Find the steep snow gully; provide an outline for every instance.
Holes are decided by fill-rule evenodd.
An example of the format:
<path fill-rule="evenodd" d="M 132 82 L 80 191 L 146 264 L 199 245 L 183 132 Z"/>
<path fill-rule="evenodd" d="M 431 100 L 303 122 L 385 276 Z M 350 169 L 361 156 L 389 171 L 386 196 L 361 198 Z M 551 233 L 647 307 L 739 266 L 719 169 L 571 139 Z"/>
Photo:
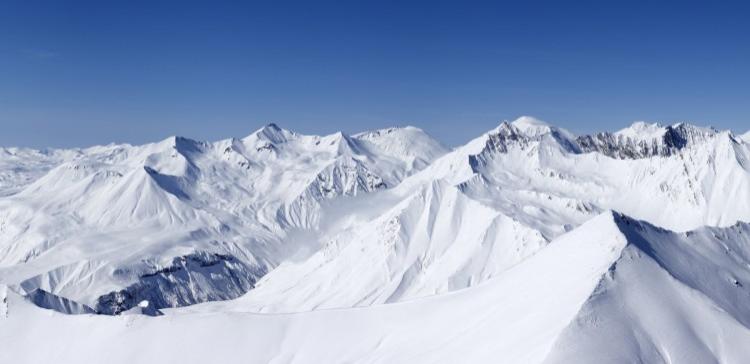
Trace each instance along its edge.
<path fill-rule="evenodd" d="M 0 362 L 175 363 L 195 362 L 308 363 L 481 362 L 530 363 L 750 363 L 750 136 L 682 123 L 667 126 L 639 122 L 619 131 L 580 136 L 528 116 L 498 126 L 457 149 L 448 149 L 416 127 L 391 128 L 354 134 L 303 135 L 270 124 L 245 137 L 206 143 L 176 136 L 147 145 L 111 145 L 65 150 L 0 149 L 0 344 Z"/>

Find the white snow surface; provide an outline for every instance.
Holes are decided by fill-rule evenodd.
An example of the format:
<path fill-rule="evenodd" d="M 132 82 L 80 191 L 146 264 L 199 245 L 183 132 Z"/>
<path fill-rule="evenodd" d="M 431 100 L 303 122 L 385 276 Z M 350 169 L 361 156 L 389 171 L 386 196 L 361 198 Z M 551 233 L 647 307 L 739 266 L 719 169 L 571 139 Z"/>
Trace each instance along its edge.
<path fill-rule="evenodd" d="M 554 240 L 549 246 L 495 278 L 471 289 L 401 303 L 353 309 L 321 310 L 294 314 L 210 313 L 199 314 L 175 310 L 162 317 L 68 315 L 40 310 L 11 292 L 8 315 L 0 331 L 2 342 L 12 341 L 18 332 L 25 332 L 31 342 L 44 343 L 44 350 L 31 350 L 17 344 L 0 351 L 0 360 L 18 362 L 98 362 L 128 363 L 137 358 L 169 363 L 241 360 L 254 363 L 281 362 L 507 362 L 511 363 L 604 362 L 622 363 L 643 362 L 744 362 L 750 355 L 746 343 L 750 336 L 748 328 L 747 287 L 734 283 L 750 279 L 747 269 L 750 227 L 745 223 L 729 228 L 706 228 L 687 234 L 669 232 L 609 211 Z M 725 247 L 719 242 L 742 236 Z M 721 274 L 705 275 L 718 268 Z"/>
<path fill-rule="evenodd" d="M 506 123 L 451 151 L 415 127 L 391 128 L 354 134 L 302 135 L 270 124 L 245 137 L 205 143 L 177 136 L 143 146 L 113 145 L 71 150 L 0 149 L 0 342 L 14 343 L 0 349 L 0 362 L 235 362 L 353 362 L 658 363 L 691 362 L 743 363 L 750 361 L 750 305 L 750 145 L 747 136 L 684 124 L 664 126 L 639 122 L 617 132 L 583 137 L 528 116 Z"/>
<path fill-rule="evenodd" d="M 664 127 L 658 123 L 649 123 L 642 121 L 635 122 L 629 127 L 619 130 L 614 134 L 622 137 L 640 140 L 651 140 L 659 138 L 663 136 L 665 131 Z"/>

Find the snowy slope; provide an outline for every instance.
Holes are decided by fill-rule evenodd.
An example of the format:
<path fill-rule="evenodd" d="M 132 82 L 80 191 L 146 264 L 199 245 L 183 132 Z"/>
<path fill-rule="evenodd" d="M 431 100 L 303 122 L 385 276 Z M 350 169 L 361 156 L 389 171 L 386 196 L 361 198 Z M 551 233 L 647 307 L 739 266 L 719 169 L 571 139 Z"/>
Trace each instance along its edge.
<path fill-rule="evenodd" d="M 750 309 L 746 304 L 750 298 L 750 269 L 750 225 L 744 223 L 725 229 L 705 228 L 686 234 L 678 234 L 657 229 L 650 225 L 624 218 L 618 223 L 630 243 L 599 284 L 576 318 L 564 331 L 546 362 L 553 363 L 579 362 L 584 358 L 590 362 L 626 363 L 713 362 L 736 363 L 746 362 L 750 356 Z"/>
<path fill-rule="evenodd" d="M 327 308 L 365 306 L 433 295 L 470 286 L 496 276 L 530 256 L 548 242 L 539 232 L 466 197 L 459 189 L 441 181 L 436 181 L 413 194 L 382 215 L 371 221 L 356 224 L 324 241 L 323 247 L 309 258 L 301 262 L 285 262 L 259 282 L 256 288 L 243 297 L 211 309 L 271 312 L 288 312 Z"/>
<path fill-rule="evenodd" d="M 232 361 L 233 357 L 256 363 L 299 361 L 304 362 L 464 362 L 540 362 L 554 342 L 556 336 L 574 316 L 601 276 L 615 259 L 626 242 L 617 231 L 610 215 L 590 222 L 586 227 L 567 235 L 538 254 L 484 285 L 457 293 L 404 303 L 345 310 L 323 310 L 301 314 L 266 315 L 217 313 L 196 315 L 173 312 L 158 318 L 69 316 L 43 311 L 13 298 L 10 303 L 11 315 L 0 329 L 0 340 L 7 340 L 13 331 L 26 327 L 30 335 L 28 342 L 48 342 L 47 350 L 27 350 L 21 346 L 0 351 L 0 359 L 13 358 L 25 363 L 49 360 L 94 362 L 105 358 L 114 363 L 148 358 L 164 363 Z M 86 334 L 92 324 L 98 328 L 96 336 Z"/>
<path fill-rule="evenodd" d="M 145 358 L 167 363 L 245 360 L 251 362 L 428 362 L 432 363 L 471 362 L 508 362 L 517 363 L 566 362 L 592 363 L 609 362 L 708 362 L 741 363 L 750 359 L 746 344 L 750 337 L 748 308 L 738 303 L 747 298 L 748 288 L 726 277 L 744 282 L 750 279 L 746 266 L 750 257 L 749 243 L 750 226 L 741 223 L 734 227 L 702 229 L 687 234 L 670 232 L 616 213 L 606 212 L 552 242 L 548 246 L 495 279 L 463 291 L 403 303 L 342 310 L 322 310 L 298 314 L 263 315 L 240 313 L 193 314 L 171 309 L 165 317 L 125 316 L 120 317 L 68 316 L 36 308 L 11 292 L 7 317 L 0 329 L 0 339 L 6 341 L 18 330 L 26 330 L 29 345 L 45 341 L 45 350 L 32 350 L 26 345 L 14 345 L 0 352 L 0 359 L 18 362 L 42 362 L 50 360 L 69 362 L 128 362 Z M 718 265 L 724 273 L 706 277 Z M 94 336 L 89 333 L 92 324 L 98 329 Z M 741 235 L 733 244 L 721 244 Z"/>

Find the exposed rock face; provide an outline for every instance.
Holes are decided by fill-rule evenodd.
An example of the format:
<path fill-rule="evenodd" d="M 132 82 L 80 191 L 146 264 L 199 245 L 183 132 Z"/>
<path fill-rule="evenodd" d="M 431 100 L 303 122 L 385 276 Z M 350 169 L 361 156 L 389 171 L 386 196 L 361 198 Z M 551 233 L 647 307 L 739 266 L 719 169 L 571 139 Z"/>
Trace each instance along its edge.
<path fill-rule="evenodd" d="M 715 131 L 699 128 L 684 124 L 663 127 L 663 132 L 660 137 L 639 139 L 628 136 L 611 133 L 602 133 L 580 136 L 576 140 L 582 152 L 598 152 L 613 158 L 622 159 L 640 159 L 658 156 L 667 157 L 677 153 L 690 145 L 706 140 L 715 136 Z"/>
<path fill-rule="evenodd" d="M 266 273 L 265 269 L 250 266 L 229 255 L 201 252 L 197 252 L 193 254 L 174 258 L 172 264 L 148 274 L 139 277 L 139 281 L 122 290 L 109 293 L 100 297 L 96 305 L 96 312 L 103 314 L 116 315 L 135 307 L 144 300 L 149 302 L 149 308 L 156 310 L 163 308 L 185 306 L 203 302 L 236 298 L 253 288 L 257 280 Z"/>
<path fill-rule="evenodd" d="M 611 133 L 597 133 L 599 134 L 580 136 L 577 140 L 581 148 L 584 152 L 598 152 L 613 158 L 622 159 L 638 159 L 661 154 L 659 150 L 660 144 L 658 140 L 644 141 L 646 140 L 635 141 L 629 138 L 625 138 L 619 137 Z"/>
<path fill-rule="evenodd" d="M 503 123 L 497 131 L 497 133 L 493 133 L 489 135 L 485 149 L 485 151 L 493 152 L 507 153 L 509 145 L 517 144 L 522 147 L 528 144 L 528 137 L 522 133 L 519 129 L 508 123 Z"/>
<path fill-rule="evenodd" d="M 530 145 L 532 141 L 538 141 L 546 137 L 552 140 L 569 153 L 583 153 L 598 152 L 615 159 L 641 159 L 659 156 L 664 157 L 669 157 L 690 146 L 702 143 L 716 136 L 718 131 L 708 128 L 701 128 L 686 124 L 679 124 L 663 127 L 654 125 L 650 126 L 649 134 L 639 135 L 640 130 L 632 130 L 628 133 L 620 132 L 616 133 L 604 132 L 591 135 L 584 135 L 576 137 L 570 137 L 565 132 L 553 127 L 546 127 L 545 133 L 537 134 L 523 130 L 511 123 L 502 123 L 498 129 L 488 135 L 485 148 L 478 156 L 481 160 L 481 154 L 500 153 L 508 153 L 509 148 L 513 146 L 524 149 Z M 638 128 L 643 126 L 632 126 Z"/>
<path fill-rule="evenodd" d="M 319 217 L 317 213 L 321 202 L 340 196 L 355 196 L 388 188 L 382 178 L 366 167 L 362 162 L 352 158 L 341 158 L 323 169 L 299 196 L 291 203 L 281 208 L 278 213 L 279 220 L 285 222 L 289 225 L 301 227 L 309 227 L 315 225 Z"/>

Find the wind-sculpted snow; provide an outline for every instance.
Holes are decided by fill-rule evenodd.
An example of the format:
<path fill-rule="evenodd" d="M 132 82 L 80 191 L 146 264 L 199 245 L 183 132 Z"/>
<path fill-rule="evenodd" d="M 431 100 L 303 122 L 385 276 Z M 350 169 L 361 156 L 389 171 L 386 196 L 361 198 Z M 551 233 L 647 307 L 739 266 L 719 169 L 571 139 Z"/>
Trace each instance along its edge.
<path fill-rule="evenodd" d="M 177 136 L 143 146 L 115 145 L 82 149 L 39 151 L 12 148 L 0 149 L 0 342 L 13 342 L 20 331 L 28 342 L 46 342 L 45 350 L 31 350 L 23 343 L 0 351 L 0 362 L 123 362 L 127 361 L 192 362 L 250 361 L 255 362 L 506 362 L 510 363 L 691 362 L 743 363 L 750 361 L 750 308 L 750 153 L 748 137 L 682 123 L 664 126 L 639 122 L 619 131 L 580 136 L 530 117 L 507 122 L 450 152 L 415 127 L 391 128 L 357 134 L 303 135 L 270 124 L 245 137 L 205 143 Z"/>

